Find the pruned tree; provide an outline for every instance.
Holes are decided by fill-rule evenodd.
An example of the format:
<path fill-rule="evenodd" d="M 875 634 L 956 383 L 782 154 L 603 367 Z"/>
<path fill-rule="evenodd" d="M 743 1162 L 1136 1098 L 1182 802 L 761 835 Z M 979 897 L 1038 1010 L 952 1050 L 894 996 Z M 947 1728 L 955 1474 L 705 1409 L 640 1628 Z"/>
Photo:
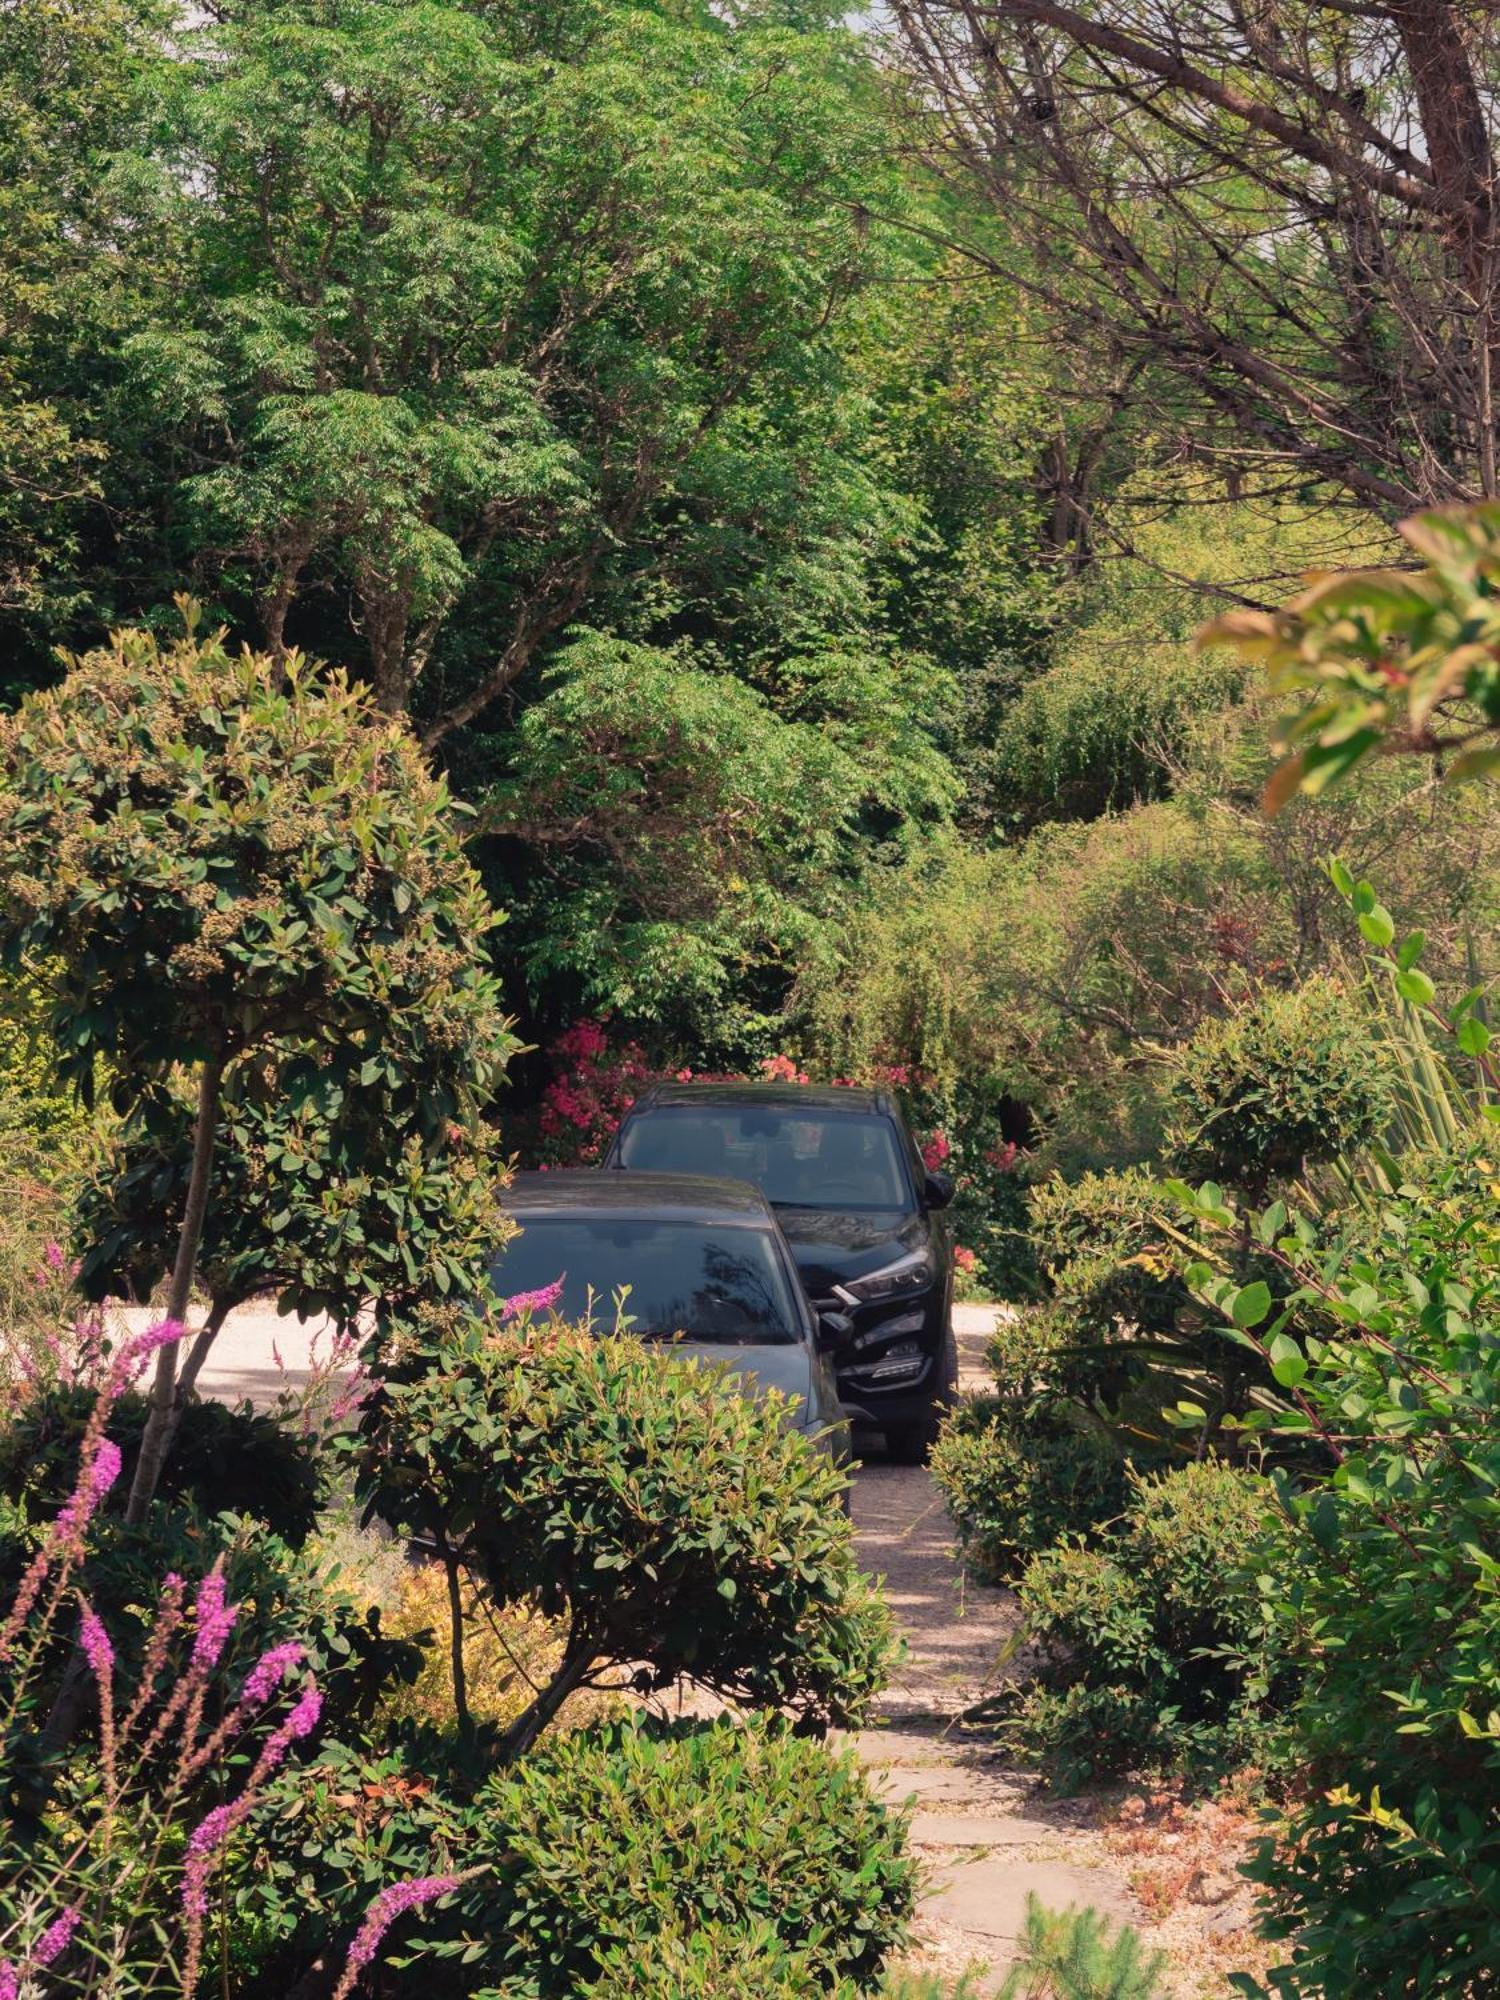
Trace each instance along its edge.
<path fill-rule="evenodd" d="M 143 632 L 121 633 L 0 724 L 0 959 L 33 970 L 48 999 L 57 1073 L 89 1097 L 103 1066 L 126 1128 L 120 1172 L 139 1171 L 144 1139 L 176 1152 L 160 1202 L 175 1224 L 169 1246 L 142 1246 L 152 1273 L 170 1263 L 166 1317 L 186 1321 L 205 1243 L 215 1267 L 307 1289 L 306 1260 L 341 1224 L 306 1183 L 321 1172 L 373 1167 L 402 1183 L 405 1138 L 433 1156 L 451 1152 L 498 1083 L 513 1043 L 484 947 L 495 918 L 462 851 L 444 785 L 430 774 L 416 742 L 338 674 L 318 675 L 294 654 L 279 664 L 195 635 L 190 605 L 186 634 L 168 645 Z M 149 1504 L 184 1401 L 181 1340 L 162 1346 L 127 1515 L 139 1521 Z M 278 1183 L 297 1180 L 297 1106 L 315 1107 L 326 1159 L 303 1162 L 299 1236 L 292 1261 L 276 1252 L 277 1217 L 254 1209 Z M 399 1247 L 425 1203 L 411 1196 L 383 1205 Z M 209 1209 L 239 1197 L 253 1212 L 238 1223 Z M 258 1102 L 275 1129 L 247 1124 Z M 119 1199 L 127 1216 L 140 1192 L 124 1186 Z M 369 1190 L 354 1202 L 369 1221 Z"/>
<path fill-rule="evenodd" d="M 1066 0 L 896 0 L 893 53 L 908 75 L 923 149 L 939 173 L 981 190 L 1008 226 L 1014 256 L 975 244 L 973 253 L 1048 300 L 1065 326 L 1151 364 L 1168 444 L 1261 484 L 1325 485 L 1390 519 L 1421 504 L 1493 497 L 1497 491 L 1496 375 L 1500 359 L 1500 217 L 1495 192 L 1500 16 L 1481 0 L 1132 0 L 1102 9 Z"/>

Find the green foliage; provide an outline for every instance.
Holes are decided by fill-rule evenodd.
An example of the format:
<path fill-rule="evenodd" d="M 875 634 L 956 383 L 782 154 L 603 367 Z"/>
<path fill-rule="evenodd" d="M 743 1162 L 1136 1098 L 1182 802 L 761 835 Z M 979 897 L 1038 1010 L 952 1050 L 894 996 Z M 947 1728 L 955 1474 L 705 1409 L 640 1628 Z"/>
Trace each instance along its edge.
<path fill-rule="evenodd" d="M 1229 1338 L 1254 1345 L 1295 1393 L 1295 1406 L 1258 1418 L 1271 1444 L 1291 1453 L 1292 1470 L 1278 1481 L 1286 1532 L 1258 1563 L 1260 1585 L 1298 1679 L 1291 1720 L 1310 1786 L 1279 1836 L 1269 1838 L 1254 1871 L 1275 1898 L 1274 1934 L 1287 1939 L 1286 1962 L 1270 1975 L 1273 1990 L 1286 1995 L 1482 1991 L 1500 1948 L 1496 1807 L 1500 1797 L 1500 1644 L 1492 1579 L 1500 1572 L 1500 1450 L 1495 1414 L 1500 1401 L 1492 1333 L 1500 1259 L 1495 1155 L 1482 1136 L 1421 1168 L 1342 1231 L 1276 1206 L 1253 1221 L 1287 1272 L 1286 1303 L 1273 1315 L 1235 1315 Z M 1198 1200 L 1191 1211 L 1213 1256 L 1240 1219 Z M 1223 1315 L 1236 1303 L 1206 1261 L 1189 1273 L 1207 1303 Z"/>
<path fill-rule="evenodd" d="M 1053 1662 L 1035 1682 L 1019 1691 L 1007 1728 L 1009 1740 L 1067 1784 L 1140 1767 L 1174 1767 L 1202 1775 L 1227 1769 L 1267 1748 L 1267 1725 L 1284 1693 L 1255 1579 L 1244 1568 L 1271 1506 L 1269 1482 L 1211 1459 L 1162 1474 L 1132 1474 L 1133 1492 L 1118 1527 L 1087 1542 L 1062 1541 L 1030 1561 L 1018 1586 L 1028 1631 L 1048 1648 Z"/>
<path fill-rule="evenodd" d="M 1184 756 L 1195 718 L 1230 706 L 1241 694 L 1246 670 L 1218 655 L 1183 660 L 1179 650 L 1146 645 L 1119 652 L 1111 647 L 1090 647 L 1086 642 L 1026 684 L 998 728 L 995 763 L 1003 776 L 1005 805 L 1021 821 L 1089 819 L 1165 795 L 1172 785 L 1172 765 Z"/>
<path fill-rule="evenodd" d="M 428 1138 L 387 1121 L 384 1090 L 353 1087 L 330 1100 L 314 1089 L 299 1100 L 282 1095 L 281 1082 L 289 1066 L 284 1048 L 265 1061 L 238 1064 L 216 1134 L 214 1188 L 198 1256 L 198 1283 L 219 1310 L 274 1292 L 281 1310 L 312 1316 L 326 1313 L 348 1328 L 371 1298 L 387 1312 L 399 1312 L 418 1296 L 463 1292 L 504 1234 L 497 1195 L 504 1170 L 495 1133 L 483 1121 L 467 1120 Z M 71 1231 L 80 1256 L 79 1287 L 86 1297 L 149 1299 L 171 1269 L 185 1208 L 191 1153 L 191 1115 L 179 1092 L 161 1094 L 109 1147 L 102 1147 L 71 1203 Z"/>
<path fill-rule="evenodd" d="M 237 1058 L 289 1039 L 298 1053 L 276 1080 L 285 1092 L 336 1112 L 346 1091 L 381 1089 L 387 1116 L 434 1138 L 492 1087 L 511 1047 L 480 950 L 495 920 L 457 846 L 446 788 L 428 773 L 414 744 L 337 675 L 318 675 L 298 659 L 283 668 L 189 632 L 167 645 L 144 632 L 120 632 L 109 647 L 72 662 L 66 682 L 0 722 L 0 946 L 10 966 L 28 962 L 49 998 L 59 1073 L 89 1092 L 100 1057 L 111 1064 L 120 1107 L 139 1105 L 184 1061 Z"/>
<path fill-rule="evenodd" d="M 547 671 L 544 691 L 497 747 L 508 768 L 484 806 L 487 829 L 520 838 L 549 859 L 547 870 L 519 892 L 522 947 L 533 979 L 566 978 L 590 1005 L 622 1010 L 633 1020 L 704 1026 L 725 1010 L 734 982 L 758 964 L 786 983 L 803 960 L 825 953 L 839 894 L 868 858 L 870 812 L 896 804 L 903 823 L 943 814 L 954 789 L 944 765 L 909 727 L 883 746 L 858 715 L 841 720 L 817 690 L 794 700 L 790 668 L 779 674 L 777 701 L 692 658 L 593 634 L 564 647 Z M 886 730 L 912 715 L 911 692 L 879 672 L 863 704 Z"/>
<path fill-rule="evenodd" d="M 1271 1182 L 1295 1177 L 1311 1163 L 1326 1162 L 1352 1151 L 1377 1134 L 1390 1110 L 1389 1082 L 1379 1051 L 1364 1028 L 1361 1007 L 1332 980 L 1315 977 L 1291 992 L 1266 991 L 1224 1019 L 1203 1027 L 1180 1056 L 1174 1075 L 1171 1102 L 1177 1129 L 1170 1142 L 1173 1159 L 1184 1174 L 1263 1193 Z"/>
<path fill-rule="evenodd" d="M 1491 738 L 1500 722 L 1500 675 L 1493 643 L 1498 630 L 1493 583 L 1500 560 L 1500 507 L 1488 504 L 1420 513 L 1400 524 L 1400 531 L 1421 561 L 1421 568 L 1325 574 L 1280 612 L 1232 611 L 1205 628 L 1204 641 L 1235 646 L 1247 657 L 1264 661 L 1274 692 L 1307 698 L 1281 726 L 1279 747 L 1286 753 L 1266 791 L 1273 810 L 1298 790 L 1315 795 L 1383 747 L 1442 756 L 1449 780 L 1490 773 L 1500 759 Z"/>
<path fill-rule="evenodd" d="M 787 1708 L 816 1723 L 857 1721 L 883 1683 L 894 1653 L 889 1613 L 856 1565 L 841 1470 L 787 1426 L 776 1401 L 757 1403 L 719 1370 L 629 1341 L 568 1331 L 506 1330 L 476 1313 L 429 1313 L 386 1347 L 386 1381 L 365 1415 L 358 1476 L 371 1505 L 396 1528 L 427 1534 L 462 1561 L 501 1605 L 530 1601 L 568 1628 L 562 1665 L 510 1739 L 520 1748 L 573 1688 L 633 1673 L 641 1685 L 663 1688 L 683 1673 L 741 1704 Z"/>
<path fill-rule="evenodd" d="M 161 1490 L 166 1499 L 189 1501 L 206 1512 L 244 1515 L 264 1524 L 280 1541 L 299 1549 L 311 1533 L 327 1495 L 328 1470 L 314 1436 L 300 1434 L 247 1404 L 236 1410 L 213 1401 L 190 1404 L 183 1412 L 172 1458 L 163 1475 Z M 74 1488 L 81 1444 L 97 1399 L 93 1389 L 74 1387 L 35 1392 L 9 1413 L 0 1434 L 0 1493 L 32 1514 L 54 1515 Z M 127 1478 L 139 1448 L 148 1410 L 144 1396 L 128 1392 L 114 1404 L 105 1433 L 121 1446 Z"/>
<path fill-rule="evenodd" d="M 317 591 L 331 578 L 353 598 L 374 684 L 388 709 L 416 697 L 444 730 L 489 705 L 580 612 L 692 625 L 704 609 L 728 630 L 834 630 L 860 608 L 862 535 L 878 531 L 882 502 L 849 443 L 842 373 L 829 329 L 883 260 L 859 206 L 898 193 L 881 158 L 883 131 L 843 38 L 746 14 L 732 32 L 708 10 L 577 0 L 498 11 L 479 0 L 373 0 L 331 11 L 316 0 L 281 0 L 271 9 L 232 10 L 179 37 L 142 208 L 175 245 L 185 280 L 124 343 L 131 388 L 192 470 L 165 493 L 176 531 L 275 639 L 282 619 L 318 619 Z M 347 626 L 329 648 L 347 657 Z"/>
<path fill-rule="evenodd" d="M 968 1403 L 948 1422 L 931 1456 L 930 1467 L 953 1518 L 966 1559 L 987 1581 L 1008 1582 L 1022 1563 L 1065 1534 L 1085 1531 L 1118 1513 L 1126 1495 L 1124 1468 L 1117 1445 L 1095 1430 L 1067 1428 L 1037 1416 L 1017 1418 L 984 1402 Z"/>
<path fill-rule="evenodd" d="M 569 2000 L 631 1952 L 650 1960 L 656 1936 L 705 1923 L 748 1939 L 779 1973 L 793 1961 L 807 1991 L 834 1988 L 842 1977 L 867 1988 L 890 1952 L 904 1941 L 916 1885 L 915 1863 L 905 1850 L 905 1818 L 877 1801 L 852 1751 L 834 1752 L 771 1719 L 664 1725 L 634 1719 L 558 1737 L 483 1790 L 472 1858 L 488 1865 L 482 1882 L 460 1899 L 466 1935 L 486 1939 L 503 1993 Z"/>
<path fill-rule="evenodd" d="M 1108 1919 L 1091 1908 L 1054 1911 L 1044 1908 L 1036 1896 L 1029 1893 L 1018 1959 L 1000 1990 L 999 2000 L 1163 2000 L 1168 1960 L 1163 1952 L 1147 1953 L 1138 1934 L 1128 1926 L 1112 1927 Z"/>

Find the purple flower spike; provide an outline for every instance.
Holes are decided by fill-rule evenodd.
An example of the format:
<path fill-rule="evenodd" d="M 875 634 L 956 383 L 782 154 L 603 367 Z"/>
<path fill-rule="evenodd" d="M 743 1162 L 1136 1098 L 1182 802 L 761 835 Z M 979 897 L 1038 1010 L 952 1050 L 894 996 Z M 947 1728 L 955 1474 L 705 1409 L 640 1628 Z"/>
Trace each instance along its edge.
<path fill-rule="evenodd" d="M 238 1608 L 225 1602 L 226 1584 L 221 1570 L 214 1568 L 201 1580 L 195 1603 L 195 1635 L 191 1658 L 192 1667 L 206 1670 L 216 1664 L 238 1615 Z"/>
<path fill-rule="evenodd" d="M 114 1650 L 108 1632 L 92 1607 L 85 1605 L 81 1619 L 80 1642 L 96 1681 L 102 1688 L 111 1680 L 114 1667 Z"/>
<path fill-rule="evenodd" d="M 16 1967 L 9 1961 L 0 1962 L 0 2000 L 18 2000 L 19 1990 L 19 1977 Z"/>
<path fill-rule="evenodd" d="M 235 1808 L 226 1804 L 215 1808 L 201 1821 L 189 1839 L 184 1865 L 181 1894 L 184 1908 L 189 1915 L 202 1918 L 207 1912 L 207 1878 L 216 1856 L 232 1828 Z"/>
<path fill-rule="evenodd" d="M 398 1916 L 435 1900 L 459 1887 L 458 1877 L 443 1876 L 414 1879 L 392 1885 L 381 1891 L 370 1906 L 351 1948 L 335 1996 L 339 2000 L 350 1992 L 358 1976 L 372 1961 L 386 1932 Z"/>
<path fill-rule="evenodd" d="M 240 1699 L 243 1706 L 261 1706 L 277 1691 L 286 1676 L 300 1664 L 304 1656 L 304 1648 L 298 1642 L 286 1642 L 270 1648 L 262 1655 L 245 1680 Z"/>
<path fill-rule="evenodd" d="M 304 1739 L 311 1734 L 316 1727 L 321 1714 L 322 1698 L 316 1686 L 309 1684 L 288 1719 L 286 1727 L 291 1738 L 298 1740 Z"/>
<path fill-rule="evenodd" d="M 99 1443 L 88 1471 L 88 1491 L 95 1504 L 112 1488 L 119 1476 L 123 1464 L 119 1445 L 107 1438 L 102 1438 Z"/>
<path fill-rule="evenodd" d="M 71 1940 L 80 1920 L 80 1911 L 75 1907 L 69 1907 L 42 1934 L 35 1945 L 32 1955 L 33 1962 L 39 1968 L 47 1968 L 61 1955 Z"/>
<path fill-rule="evenodd" d="M 513 1295 L 501 1301 L 500 1317 L 503 1323 L 524 1314 L 535 1315 L 549 1313 L 556 1307 L 561 1298 L 566 1272 L 549 1286 Z"/>

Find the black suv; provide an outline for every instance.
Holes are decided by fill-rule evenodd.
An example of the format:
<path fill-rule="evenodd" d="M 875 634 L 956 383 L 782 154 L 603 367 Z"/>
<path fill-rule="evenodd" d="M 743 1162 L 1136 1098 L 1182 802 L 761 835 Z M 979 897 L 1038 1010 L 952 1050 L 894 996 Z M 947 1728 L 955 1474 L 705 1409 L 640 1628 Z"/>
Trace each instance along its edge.
<path fill-rule="evenodd" d="M 921 1462 L 956 1388 L 957 1362 L 951 1325 L 952 1247 L 943 1211 L 953 1196 L 948 1177 L 926 1171 L 896 1103 L 884 1092 L 860 1088 L 765 1084 L 662 1084 L 648 1089 L 627 1113 L 605 1163 L 607 1168 L 730 1177 L 756 1183 L 773 1206 L 815 1309 L 851 1315 L 854 1335 L 834 1358 L 840 1400 L 853 1422 L 883 1431 L 889 1455 L 901 1463 Z"/>

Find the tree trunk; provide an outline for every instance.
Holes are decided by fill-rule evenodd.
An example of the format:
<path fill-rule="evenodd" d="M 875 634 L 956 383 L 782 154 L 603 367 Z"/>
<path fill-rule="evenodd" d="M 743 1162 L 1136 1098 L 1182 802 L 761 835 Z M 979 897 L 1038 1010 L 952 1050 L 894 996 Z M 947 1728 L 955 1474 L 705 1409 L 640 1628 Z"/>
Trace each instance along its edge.
<path fill-rule="evenodd" d="M 219 1095 L 225 1065 L 222 1053 L 206 1059 L 200 1072 L 191 1172 L 165 1317 L 181 1325 L 187 1314 L 205 1217 L 211 1180 Z M 143 1520 L 153 1498 L 181 1410 L 177 1370 L 181 1340 L 159 1348 L 149 1410 L 125 1515 L 126 1521 L 135 1524 Z"/>
<path fill-rule="evenodd" d="M 570 1694 L 581 1685 L 596 1657 L 592 1640 L 571 1637 L 556 1674 L 506 1732 L 501 1745 L 501 1762 L 510 1763 L 530 1749 L 545 1728 L 555 1717 Z"/>
<path fill-rule="evenodd" d="M 463 1616 L 458 1561 L 445 1540 L 441 1545 L 441 1554 L 447 1580 L 450 1620 L 450 1664 L 456 1720 L 461 1734 L 466 1737 L 472 1734 L 473 1722 L 468 1706 L 463 1643 Z"/>

